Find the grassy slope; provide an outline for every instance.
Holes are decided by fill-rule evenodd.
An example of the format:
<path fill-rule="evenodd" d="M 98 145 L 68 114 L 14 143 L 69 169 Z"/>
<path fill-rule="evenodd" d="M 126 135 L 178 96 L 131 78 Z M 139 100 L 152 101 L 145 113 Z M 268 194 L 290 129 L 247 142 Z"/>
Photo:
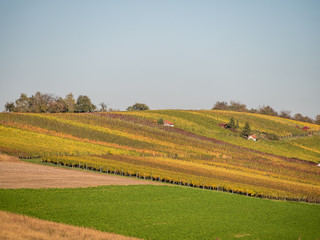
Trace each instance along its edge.
<path fill-rule="evenodd" d="M 0 190 L 0 209 L 23 214 L 43 219 L 75 225 L 88 227 L 111 232 L 148 239 L 235 239 L 241 237 L 245 239 L 298 239 L 300 235 L 302 239 L 320 239 L 320 205 L 274 201 L 251 198 L 225 193 L 208 191 L 183 187 L 161 186 L 109 186 L 103 187 L 80 189 L 44 189 L 36 190 L 30 189 L 8 190 Z"/>
<path fill-rule="evenodd" d="M 269 142 L 253 143 L 234 136 L 232 132 L 220 128 L 216 125 L 220 120 L 213 120 L 215 115 L 211 116 L 212 111 L 148 111 L 141 112 L 114 114 L 0 114 L 0 151 L 16 155 L 37 156 L 53 161 L 71 164 L 86 164 L 90 167 L 120 172 L 130 175 L 137 173 L 141 176 L 151 176 L 169 181 L 180 181 L 199 186 L 204 184 L 208 187 L 217 187 L 240 192 L 248 192 L 253 195 L 277 196 L 291 198 L 307 198 L 311 200 L 320 200 L 320 170 L 314 165 L 285 159 L 256 152 L 220 142 L 174 128 L 167 128 L 159 126 L 152 121 L 145 120 L 140 116 L 157 119 L 162 116 L 166 116 L 176 123 L 176 126 L 207 136 L 212 136 L 208 132 L 213 131 L 216 136 L 222 136 L 231 142 L 236 141 L 238 145 L 247 145 L 260 150 L 261 145 Z M 299 155 L 303 153 L 301 149 L 306 152 L 305 157 L 319 159 L 320 154 L 315 150 L 319 144 L 314 138 L 300 138 L 293 141 L 298 144 L 295 148 Z M 278 123 L 268 121 L 264 126 L 278 126 Z M 287 126 L 288 130 L 297 131 L 295 127 Z M 141 117 L 131 117 L 132 113 Z M 311 148 L 313 155 L 308 154 Z"/>
<path fill-rule="evenodd" d="M 160 118 L 174 122 L 175 126 L 201 135 L 218 139 L 234 144 L 269 153 L 292 158 L 297 158 L 310 161 L 320 162 L 320 134 L 311 137 L 304 137 L 304 132 L 295 126 L 308 126 L 314 131 L 320 131 L 320 126 L 314 124 L 298 122 L 293 120 L 276 117 L 257 114 L 228 111 L 213 110 L 209 111 L 202 110 L 198 111 L 186 110 L 159 110 L 155 111 L 131 112 L 123 113 L 125 114 L 157 120 Z M 234 117 L 234 119 L 239 121 L 240 128 L 244 126 L 245 122 L 248 122 L 254 132 L 263 132 L 274 133 L 282 137 L 281 141 L 260 141 L 256 142 L 248 141 L 237 136 L 233 132 L 219 127 L 218 123 L 229 123 L 230 117 Z M 308 148 L 302 147 L 296 142 L 303 142 Z"/>

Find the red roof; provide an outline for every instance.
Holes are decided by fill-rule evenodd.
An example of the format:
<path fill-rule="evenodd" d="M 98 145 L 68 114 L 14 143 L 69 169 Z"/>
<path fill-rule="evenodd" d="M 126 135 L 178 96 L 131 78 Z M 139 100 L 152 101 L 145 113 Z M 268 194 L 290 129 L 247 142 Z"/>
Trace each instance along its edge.
<path fill-rule="evenodd" d="M 305 130 L 309 130 L 311 128 L 307 126 L 305 126 L 301 129 Z"/>
<path fill-rule="evenodd" d="M 255 138 L 256 140 L 257 136 L 255 135 L 250 135 L 249 137 Z"/>
<path fill-rule="evenodd" d="M 172 122 L 168 121 L 165 120 L 164 123 L 171 124 L 169 125 L 174 125 Z"/>

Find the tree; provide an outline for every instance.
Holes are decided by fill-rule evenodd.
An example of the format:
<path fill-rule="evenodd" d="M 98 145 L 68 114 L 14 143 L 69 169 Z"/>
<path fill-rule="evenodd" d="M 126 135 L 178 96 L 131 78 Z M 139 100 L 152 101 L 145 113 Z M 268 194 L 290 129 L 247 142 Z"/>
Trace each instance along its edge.
<path fill-rule="evenodd" d="M 76 111 L 79 112 L 93 112 L 95 109 L 96 108 L 95 105 L 92 104 L 90 99 L 89 97 L 84 95 L 80 95 L 77 99 L 76 106 Z"/>
<path fill-rule="evenodd" d="M 221 102 L 217 101 L 212 109 L 213 110 L 228 110 L 228 103 L 224 101 Z"/>
<path fill-rule="evenodd" d="M 66 96 L 64 100 L 65 104 L 66 104 L 67 112 L 71 112 L 71 113 L 75 111 L 75 108 L 76 102 L 72 93 L 70 93 L 67 95 Z"/>
<path fill-rule="evenodd" d="M 252 107 L 251 109 L 247 111 L 250 113 L 258 113 L 258 110 L 253 108 Z"/>
<path fill-rule="evenodd" d="M 294 115 L 294 120 L 298 121 L 302 121 L 303 123 L 304 118 L 302 114 L 298 113 Z"/>
<path fill-rule="evenodd" d="M 317 115 L 315 119 L 315 124 L 316 124 L 320 125 L 320 115 Z"/>
<path fill-rule="evenodd" d="M 161 118 L 160 119 L 159 118 L 157 122 L 159 125 L 163 125 L 164 124 L 164 120 Z"/>
<path fill-rule="evenodd" d="M 15 109 L 16 112 L 28 112 L 29 110 L 30 100 L 27 96 L 27 95 L 23 93 L 19 96 L 21 97 L 15 101 L 16 106 Z"/>
<path fill-rule="evenodd" d="M 137 103 L 133 105 L 128 107 L 127 110 L 128 111 L 137 111 L 150 110 L 148 106 L 145 104 L 141 103 Z"/>
<path fill-rule="evenodd" d="M 260 114 L 275 116 L 278 116 L 278 114 L 272 107 L 268 106 L 264 106 L 260 108 L 259 111 Z"/>
<path fill-rule="evenodd" d="M 107 112 L 107 105 L 103 102 L 102 102 L 99 104 L 101 108 L 100 111 L 101 112 Z"/>
<path fill-rule="evenodd" d="M 291 119 L 291 111 L 283 110 L 281 111 L 279 116 L 283 118 Z"/>
<path fill-rule="evenodd" d="M 314 122 L 313 119 L 309 118 L 311 117 L 305 116 L 303 118 L 303 122 L 312 123 Z"/>
<path fill-rule="evenodd" d="M 240 102 L 230 101 L 230 106 L 228 108 L 229 110 L 234 111 L 242 112 L 246 112 L 248 111 L 245 104 L 241 104 Z"/>
<path fill-rule="evenodd" d="M 245 122 L 245 125 L 243 130 L 240 135 L 242 137 L 246 138 L 251 134 L 251 130 L 250 126 L 248 122 Z"/>
<path fill-rule="evenodd" d="M 44 113 L 48 111 L 48 108 L 49 102 L 53 100 L 53 98 L 51 95 L 47 94 L 42 94 L 42 93 L 38 91 L 38 92 L 30 98 L 29 99 L 29 111 L 35 113 Z"/>
<path fill-rule="evenodd" d="M 231 117 L 229 123 L 227 125 L 228 128 L 235 129 L 236 127 L 235 121 L 233 117 Z"/>
<path fill-rule="evenodd" d="M 48 105 L 48 112 L 53 113 L 64 113 L 68 111 L 67 106 L 64 100 L 65 99 L 59 98 L 55 98 L 50 101 Z"/>
<path fill-rule="evenodd" d="M 5 110 L 8 112 L 14 112 L 15 110 L 15 106 L 13 102 L 7 102 L 5 105 Z"/>

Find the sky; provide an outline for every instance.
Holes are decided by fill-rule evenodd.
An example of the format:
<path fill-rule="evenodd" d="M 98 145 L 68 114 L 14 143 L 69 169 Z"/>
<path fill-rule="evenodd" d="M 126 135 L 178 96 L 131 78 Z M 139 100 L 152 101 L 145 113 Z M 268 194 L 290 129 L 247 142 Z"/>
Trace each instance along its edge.
<path fill-rule="evenodd" d="M 63 0 L 48 1 L 44 0 L 0 0 L 0 111 L 4 111 L 5 102 L 15 101 L 23 92 L 30 96 L 38 91 L 63 97 L 72 91 L 75 97 L 87 94 L 96 105 L 103 102 L 112 108 L 123 110 L 137 102 L 146 104 L 152 109 L 211 109 L 217 101 L 238 101 L 253 109 L 268 104 L 277 111 L 290 110 L 292 114 L 299 113 L 314 118 L 320 111 L 320 1 L 270 0 L 266 1 L 234 0 L 219 1 L 193 0 L 105 0 L 101 1 Z"/>

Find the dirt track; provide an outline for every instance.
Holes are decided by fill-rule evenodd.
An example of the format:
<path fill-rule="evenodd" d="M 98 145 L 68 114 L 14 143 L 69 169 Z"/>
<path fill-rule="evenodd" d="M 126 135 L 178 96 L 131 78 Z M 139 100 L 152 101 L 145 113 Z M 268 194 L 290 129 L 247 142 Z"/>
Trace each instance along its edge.
<path fill-rule="evenodd" d="M 0 188 L 12 189 L 23 188 L 70 188 L 87 187 L 107 185 L 143 185 L 150 184 L 155 185 L 158 183 L 149 181 L 137 180 L 123 177 L 104 174 L 66 169 L 55 167 L 34 164 L 22 162 L 15 158 L 0 154 Z"/>

